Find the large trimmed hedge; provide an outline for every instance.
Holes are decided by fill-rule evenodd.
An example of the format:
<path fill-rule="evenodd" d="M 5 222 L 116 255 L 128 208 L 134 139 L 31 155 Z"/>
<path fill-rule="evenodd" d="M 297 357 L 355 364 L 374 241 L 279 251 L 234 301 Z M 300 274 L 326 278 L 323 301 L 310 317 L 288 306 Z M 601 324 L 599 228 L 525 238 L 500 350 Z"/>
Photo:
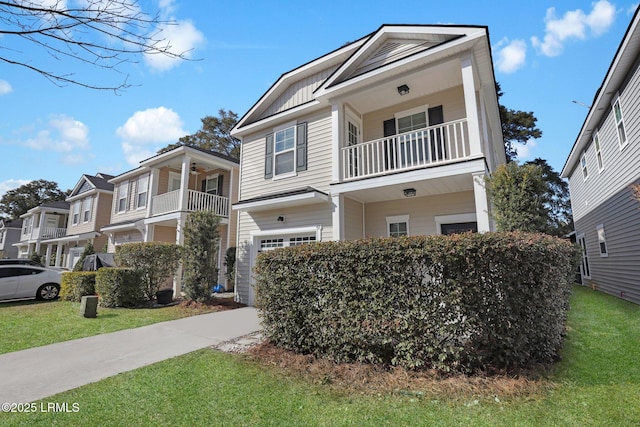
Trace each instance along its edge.
<path fill-rule="evenodd" d="M 61 278 L 60 299 L 67 301 L 81 302 L 82 296 L 91 295 L 95 295 L 96 272 L 74 272 L 63 272 Z"/>
<path fill-rule="evenodd" d="M 139 274 L 136 270 L 125 268 L 114 268 L 102 267 L 97 271 L 95 288 L 99 296 L 99 304 L 103 307 L 135 307 L 140 305 L 145 302 L 145 291 L 146 287 Z"/>
<path fill-rule="evenodd" d="M 356 361 L 464 372 L 510 369 L 554 361 L 562 344 L 569 297 L 577 254 L 576 247 L 564 240 L 540 234 L 516 233 L 467 234 L 451 236 L 428 236 L 365 240 L 349 242 L 328 242 L 281 249 L 260 253 L 255 267 L 257 304 L 262 311 L 265 334 L 272 343 L 287 349 L 340 361 Z"/>

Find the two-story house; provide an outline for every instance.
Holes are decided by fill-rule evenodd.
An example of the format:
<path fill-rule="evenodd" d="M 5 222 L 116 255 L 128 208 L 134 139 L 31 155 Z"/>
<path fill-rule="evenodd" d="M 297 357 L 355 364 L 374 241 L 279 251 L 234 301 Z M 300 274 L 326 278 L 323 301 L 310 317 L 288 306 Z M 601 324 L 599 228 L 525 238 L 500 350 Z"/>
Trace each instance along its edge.
<path fill-rule="evenodd" d="M 203 210 L 214 211 L 221 219 L 219 256 L 218 263 L 220 284 L 225 284 L 223 262 L 226 249 L 235 246 L 236 226 L 235 213 L 230 210 L 231 204 L 237 201 L 237 194 L 239 163 L 237 159 L 221 154 L 186 146 L 182 146 L 142 161 L 139 167 L 119 175 L 108 181 L 115 187 L 109 225 L 102 226 L 101 231 L 108 235 L 108 252 L 114 252 L 117 245 L 132 242 L 170 242 L 184 244 L 184 235 L 183 231 L 186 219 L 191 212 Z M 173 287 L 176 294 L 180 291 L 180 280 L 176 280 Z"/>
<path fill-rule="evenodd" d="M 41 245 L 46 245 L 44 259 L 45 265 L 51 265 L 72 269 L 88 243 L 92 244 L 96 252 L 104 251 L 108 237 L 100 232 L 100 228 L 109 223 L 113 194 L 113 185 L 109 181 L 114 176 L 102 173 L 98 173 L 94 176 L 83 174 L 65 201 L 69 203 L 69 213 L 66 225 L 66 231 L 64 235 L 42 240 Z"/>
<path fill-rule="evenodd" d="M 22 228 L 22 219 L 0 219 L 0 258 L 17 258 L 18 254 L 18 251 L 14 244 L 20 241 L 20 237 Z"/>
<path fill-rule="evenodd" d="M 14 244 L 18 251 L 18 258 L 29 258 L 34 254 L 43 255 L 42 250 L 42 241 L 65 236 L 70 204 L 66 201 L 56 201 L 54 202 L 46 202 L 29 210 L 24 214 L 19 217 L 22 219 L 22 230 L 20 236 L 20 241 Z"/>
<path fill-rule="evenodd" d="M 577 241 L 582 248 L 581 272 L 584 284 L 621 298 L 640 303 L 640 202 L 634 199 L 631 185 L 640 183 L 640 16 L 637 8 L 635 14 L 603 80 L 562 171 L 562 176 L 568 179 Z"/>
<path fill-rule="evenodd" d="M 243 303 L 254 304 L 251 273 L 255 256 L 262 250 L 328 240 L 350 240 L 380 236 L 444 234 L 468 230 L 484 232 L 493 230 L 484 180 L 505 158 L 488 31 L 484 26 L 416 25 L 383 25 L 377 31 L 282 75 L 239 121 L 232 132 L 242 143 L 239 201 L 232 206 L 238 212 L 237 299 Z"/>

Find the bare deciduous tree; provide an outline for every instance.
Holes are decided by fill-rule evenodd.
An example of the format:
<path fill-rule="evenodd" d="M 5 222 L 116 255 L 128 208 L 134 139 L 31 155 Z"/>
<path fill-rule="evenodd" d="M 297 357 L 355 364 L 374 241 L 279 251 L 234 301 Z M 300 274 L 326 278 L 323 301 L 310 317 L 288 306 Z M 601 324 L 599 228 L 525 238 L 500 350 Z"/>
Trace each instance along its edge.
<path fill-rule="evenodd" d="M 170 42 L 161 37 L 161 27 L 175 22 L 161 20 L 159 14 L 150 15 L 142 11 L 137 0 L 12 0 L 0 2 L 0 62 L 21 66 L 40 74 L 59 86 L 73 84 L 93 89 L 118 91 L 130 87 L 128 76 L 119 69 L 122 64 L 137 62 L 141 55 L 165 55 L 177 59 L 186 59 L 185 52 L 173 52 Z M 45 54 L 57 60 L 72 59 L 71 63 L 84 64 L 121 73 L 124 77 L 113 85 L 102 85 L 79 78 L 74 72 L 56 71 L 49 69 L 37 57 L 26 57 L 19 47 L 23 41 L 41 48 Z M 67 69 L 72 67 L 66 64 Z"/>

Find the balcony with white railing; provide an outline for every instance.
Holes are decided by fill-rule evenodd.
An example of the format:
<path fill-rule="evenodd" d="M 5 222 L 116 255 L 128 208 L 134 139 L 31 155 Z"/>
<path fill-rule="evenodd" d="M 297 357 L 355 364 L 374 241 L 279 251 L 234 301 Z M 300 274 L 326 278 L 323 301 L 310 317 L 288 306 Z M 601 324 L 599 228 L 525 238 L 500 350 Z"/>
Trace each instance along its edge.
<path fill-rule="evenodd" d="M 180 190 L 177 190 L 152 197 L 152 216 L 173 212 L 182 211 L 194 212 L 195 211 L 212 211 L 217 215 L 221 217 L 228 218 L 229 214 L 229 198 L 193 190 L 188 190 L 187 201 L 186 206 L 180 206 L 180 197 L 179 199 Z"/>
<path fill-rule="evenodd" d="M 66 234 L 67 229 L 65 228 L 53 227 L 42 227 L 41 238 L 44 239 L 50 239 L 59 238 L 65 236 Z"/>
<path fill-rule="evenodd" d="M 344 181 L 359 179 L 433 166 L 437 166 L 462 160 L 470 156 L 469 135 L 466 118 L 413 131 L 341 148 L 341 160 L 342 176 Z"/>

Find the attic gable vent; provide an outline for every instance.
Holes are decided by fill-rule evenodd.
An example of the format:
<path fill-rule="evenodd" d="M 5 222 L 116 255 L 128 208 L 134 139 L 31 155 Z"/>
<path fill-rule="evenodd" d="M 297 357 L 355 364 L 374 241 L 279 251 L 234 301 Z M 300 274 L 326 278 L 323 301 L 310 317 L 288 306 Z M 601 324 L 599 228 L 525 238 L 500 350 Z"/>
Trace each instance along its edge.
<path fill-rule="evenodd" d="M 401 45 L 399 42 L 390 42 L 386 44 L 373 55 L 371 59 L 374 59 L 388 54 L 397 48 Z"/>

